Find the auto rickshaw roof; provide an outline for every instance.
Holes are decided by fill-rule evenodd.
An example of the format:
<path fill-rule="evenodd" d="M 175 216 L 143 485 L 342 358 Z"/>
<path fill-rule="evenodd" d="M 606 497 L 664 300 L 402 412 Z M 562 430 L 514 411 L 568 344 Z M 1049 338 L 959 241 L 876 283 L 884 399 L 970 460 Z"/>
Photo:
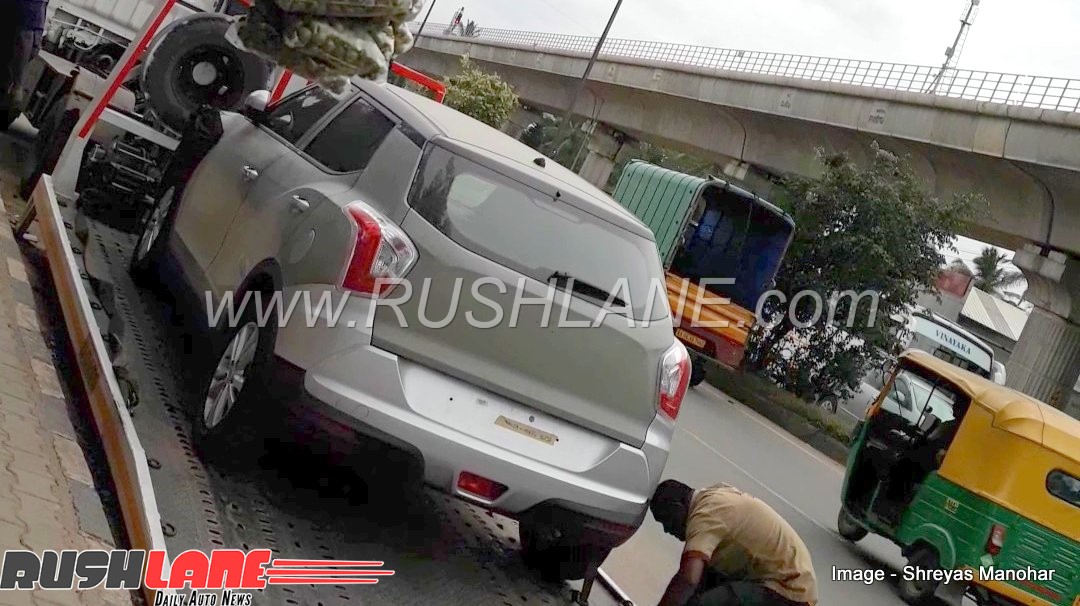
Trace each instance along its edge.
<path fill-rule="evenodd" d="M 1080 463 L 1080 421 L 1067 415 L 1062 411 L 1015 390 L 999 385 L 921 350 L 908 350 L 901 355 L 901 360 L 923 367 L 944 378 L 968 395 L 973 403 L 990 411 L 994 416 L 994 426 L 1037 443 L 1075 462 Z"/>

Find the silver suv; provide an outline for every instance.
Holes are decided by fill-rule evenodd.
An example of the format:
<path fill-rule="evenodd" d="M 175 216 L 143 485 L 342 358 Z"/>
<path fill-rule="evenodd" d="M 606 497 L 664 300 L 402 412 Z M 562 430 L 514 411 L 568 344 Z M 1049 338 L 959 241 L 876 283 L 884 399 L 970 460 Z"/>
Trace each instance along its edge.
<path fill-rule="evenodd" d="M 210 315 L 224 303 L 273 299 L 279 309 L 296 306 L 288 320 L 260 321 L 258 305 L 246 305 L 232 318 L 209 318 L 221 338 L 195 419 L 195 433 L 205 444 L 224 443 L 255 428 L 265 401 L 259 391 L 271 376 L 290 368 L 302 378 L 301 404 L 341 428 L 411 454 L 429 485 L 518 519 L 525 559 L 552 577 L 577 578 L 636 530 L 663 469 L 689 375 L 688 353 L 674 337 L 658 253 L 651 231 L 606 195 L 528 147 L 452 109 L 394 86 L 359 83 L 343 98 L 309 87 L 270 108 L 222 114 L 223 135 L 190 176 L 168 185 L 146 221 L 130 265 L 133 276 L 146 281 L 173 267 L 185 288 L 207 302 Z M 323 296 L 329 303 L 308 317 Z"/>

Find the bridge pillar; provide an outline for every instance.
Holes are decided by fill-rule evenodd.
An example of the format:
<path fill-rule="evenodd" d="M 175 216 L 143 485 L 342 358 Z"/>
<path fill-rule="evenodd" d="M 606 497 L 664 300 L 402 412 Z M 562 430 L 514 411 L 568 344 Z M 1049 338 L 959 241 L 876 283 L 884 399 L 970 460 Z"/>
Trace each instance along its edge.
<path fill-rule="evenodd" d="M 1028 282 L 1027 298 L 1035 307 L 1007 364 L 1007 382 L 1009 386 L 1059 408 L 1065 409 L 1073 397 L 1074 388 L 1080 375 L 1080 260 L 1060 252 L 1045 253 L 1038 247 L 1029 245 L 1015 254 L 1013 263 L 1022 270 Z"/>
<path fill-rule="evenodd" d="M 617 156 L 622 148 L 626 139 L 625 135 L 602 124 L 597 124 L 587 143 L 587 154 L 578 174 L 583 178 L 601 189 L 605 188 L 614 169 Z"/>

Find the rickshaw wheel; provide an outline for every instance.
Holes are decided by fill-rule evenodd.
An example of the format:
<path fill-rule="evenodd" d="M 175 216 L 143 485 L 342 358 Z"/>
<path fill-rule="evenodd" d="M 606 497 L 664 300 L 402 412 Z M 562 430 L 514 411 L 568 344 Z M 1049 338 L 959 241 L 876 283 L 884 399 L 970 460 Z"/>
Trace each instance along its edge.
<path fill-rule="evenodd" d="M 901 597 L 906 603 L 914 605 L 924 605 L 930 603 L 940 582 L 931 580 L 908 580 L 902 575 L 898 584 L 898 591 Z M 908 558 L 908 565 L 924 570 L 934 570 L 940 567 L 936 550 L 926 546 L 920 546 L 915 549 Z"/>
<path fill-rule="evenodd" d="M 837 524 L 837 528 L 840 535 L 845 539 L 851 542 L 857 542 L 868 535 L 868 530 L 860 525 L 850 516 L 845 509 L 841 508 L 838 515 Z"/>

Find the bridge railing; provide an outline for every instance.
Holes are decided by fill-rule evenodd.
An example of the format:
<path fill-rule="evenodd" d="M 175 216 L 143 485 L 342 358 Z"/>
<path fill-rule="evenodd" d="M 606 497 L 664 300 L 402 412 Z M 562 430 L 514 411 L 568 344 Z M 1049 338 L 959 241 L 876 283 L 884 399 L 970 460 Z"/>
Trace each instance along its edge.
<path fill-rule="evenodd" d="M 942 71 L 940 67 L 790 54 L 717 48 L 693 45 L 608 38 L 601 51 L 602 55 L 663 62 L 713 69 L 920 93 L 1003 104 L 1075 112 L 1080 111 L 1080 79 L 1060 78 L 956 69 Z M 599 39 L 593 37 L 493 28 L 478 28 L 472 39 L 520 45 L 537 49 L 591 53 Z M 427 24 L 424 34 L 450 34 L 448 24 Z"/>

